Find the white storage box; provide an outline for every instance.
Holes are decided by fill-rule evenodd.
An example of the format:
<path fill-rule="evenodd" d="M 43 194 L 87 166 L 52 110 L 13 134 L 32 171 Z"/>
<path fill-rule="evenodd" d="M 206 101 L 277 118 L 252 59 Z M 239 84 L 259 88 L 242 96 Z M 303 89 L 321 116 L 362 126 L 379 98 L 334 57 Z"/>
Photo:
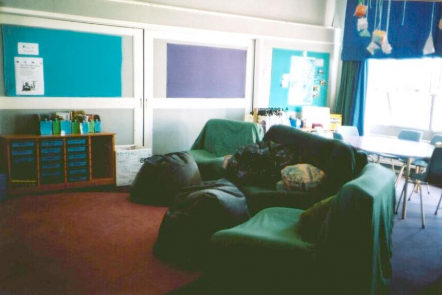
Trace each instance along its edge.
<path fill-rule="evenodd" d="M 133 182 L 138 172 L 142 166 L 145 159 L 151 157 L 152 154 L 150 149 L 141 146 L 129 145 L 115 145 L 116 157 L 116 186 L 123 186 L 132 185 Z"/>

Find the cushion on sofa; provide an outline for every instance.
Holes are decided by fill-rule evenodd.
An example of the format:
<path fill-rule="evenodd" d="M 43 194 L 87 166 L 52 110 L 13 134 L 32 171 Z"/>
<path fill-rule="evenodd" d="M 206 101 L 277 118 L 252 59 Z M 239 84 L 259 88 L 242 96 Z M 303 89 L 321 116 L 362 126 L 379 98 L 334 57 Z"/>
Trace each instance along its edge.
<path fill-rule="evenodd" d="M 281 177 L 284 184 L 285 189 L 290 191 L 294 190 L 299 191 L 311 191 L 317 189 L 322 183 L 325 177 L 325 173 L 321 170 L 309 164 L 298 164 L 288 166 L 281 170 Z"/>
<path fill-rule="evenodd" d="M 137 203 L 164 206 L 168 206 L 182 188 L 193 185 L 201 184 L 201 177 L 197 166 L 191 155 L 187 152 L 179 152 L 163 155 L 159 155 L 148 158 L 138 173 L 131 188 L 131 201 Z"/>
<path fill-rule="evenodd" d="M 334 195 L 317 203 L 310 208 L 306 210 L 301 214 L 297 224 L 295 228 L 299 236 L 304 240 L 312 243 L 316 243 L 318 235 L 329 211 L 332 202 L 334 198 Z"/>
<path fill-rule="evenodd" d="M 165 215 L 159 230 L 158 238 L 154 248 L 154 252 L 157 257 L 172 263 L 187 267 L 198 267 L 203 263 L 208 261 L 211 249 L 210 239 L 213 233 L 219 230 L 235 226 L 248 220 L 250 217 L 246 200 L 244 196 L 237 187 L 225 179 L 205 182 L 199 185 L 185 188 L 181 191 L 172 203 Z"/>

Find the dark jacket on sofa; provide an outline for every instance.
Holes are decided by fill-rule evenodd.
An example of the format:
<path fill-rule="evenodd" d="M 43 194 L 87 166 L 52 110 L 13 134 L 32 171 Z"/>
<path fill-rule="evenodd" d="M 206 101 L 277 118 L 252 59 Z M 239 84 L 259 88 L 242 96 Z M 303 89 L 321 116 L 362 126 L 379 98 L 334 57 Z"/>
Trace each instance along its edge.
<path fill-rule="evenodd" d="M 264 141 L 271 141 L 280 144 L 290 145 L 291 150 L 296 154 L 297 162 L 310 164 L 320 169 L 325 172 L 326 177 L 322 185 L 318 190 L 307 192 L 288 191 L 286 192 L 276 191 L 276 183 L 269 183 L 265 181 L 258 181 L 252 184 L 236 183 L 246 196 L 249 205 L 249 209 L 252 215 L 265 208 L 270 207 L 290 207 L 302 209 L 307 209 L 319 201 L 337 193 L 343 184 L 357 177 L 361 170 L 367 163 L 367 159 L 365 153 L 359 153 L 351 146 L 342 141 L 327 138 L 305 132 L 288 126 L 280 125 L 273 125 L 264 136 Z"/>

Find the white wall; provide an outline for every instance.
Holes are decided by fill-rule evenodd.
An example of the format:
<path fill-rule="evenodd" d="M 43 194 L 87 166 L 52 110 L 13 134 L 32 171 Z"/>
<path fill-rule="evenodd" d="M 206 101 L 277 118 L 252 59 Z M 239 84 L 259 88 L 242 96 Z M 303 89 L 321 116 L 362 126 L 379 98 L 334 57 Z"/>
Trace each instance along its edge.
<path fill-rule="evenodd" d="M 101 1 L 93 0 L 12 0 L 5 0 L 1 1 L 2 6 L 22 8 L 54 12 L 71 13 L 83 15 L 87 15 L 108 13 L 125 15 L 121 10 L 117 12 L 116 8 L 121 6 L 117 2 L 135 2 L 160 6 L 172 6 L 181 8 L 253 17 L 314 25 L 324 25 L 326 6 L 330 0 L 152 0 L 129 1 L 111 0 L 103 0 Z M 151 24 L 153 19 L 151 15 L 147 14 L 142 18 L 147 19 L 151 19 Z M 101 9 L 106 11 L 99 12 Z"/>
<path fill-rule="evenodd" d="M 326 0 L 275 0 L 271 1 L 267 0 L 193 0 L 143 0 L 143 2 L 161 4 L 194 9 L 231 14 L 264 18 L 299 23 L 318 25 L 323 25 L 324 21 L 325 7 Z"/>
<path fill-rule="evenodd" d="M 323 25 L 325 17 L 324 11 L 328 0 L 266 0 L 267 4 L 262 6 L 262 13 L 280 3 L 304 3 L 294 7 L 278 6 L 279 16 L 272 21 L 256 17 L 260 15 L 252 17 L 241 16 L 241 12 L 248 11 L 242 6 L 231 6 L 238 10 L 238 14 L 225 14 L 193 9 L 182 9 L 178 7 L 154 4 L 141 1 L 123 0 L 2 0 L 0 6 L 33 10 L 100 18 L 112 20 L 136 22 L 157 25 L 218 31 L 244 34 L 263 35 L 285 38 L 298 38 L 310 40 L 327 40 L 333 42 L 328 36 L 332 29 L 319 26 L 306 26 L 305 24 Z M 287 12 L 294 15 L 289 23 L 284 16 Z M 231 4 L 235 0 L 229 0 Z"/>

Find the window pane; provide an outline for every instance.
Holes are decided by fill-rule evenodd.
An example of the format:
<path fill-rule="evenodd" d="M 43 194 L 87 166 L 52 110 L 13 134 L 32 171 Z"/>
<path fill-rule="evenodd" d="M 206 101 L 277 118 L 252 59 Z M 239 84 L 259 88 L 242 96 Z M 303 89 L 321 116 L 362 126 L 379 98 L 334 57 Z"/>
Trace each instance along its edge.
<path fill-rule="evenodd" d="M 432 129 L 434 131 L 438 131 L 438 132 L 442 131 L 442 95 L 434 95 L 434 101 Z"/>
<path fill-rule="evenodd" d="M 374 60 L 369 60 L 366 111 L 366 126 L 378 125 L 395 126 L 427 130 L 430 129 L 430 120 L 432 113 L 431 109 L 432 101 L 432 96 L 440 92 L 441 87 L 442 65 L 442 59 L 438 58 L 424 58 L 420 59 L 392 60 L 394 59 Z M 432 127 L 442 131 L 442 118 L 438 118 L 437 114 L 442 114 L 442 101 L 436 96 L 433 112 L 433 122 Z"/>

